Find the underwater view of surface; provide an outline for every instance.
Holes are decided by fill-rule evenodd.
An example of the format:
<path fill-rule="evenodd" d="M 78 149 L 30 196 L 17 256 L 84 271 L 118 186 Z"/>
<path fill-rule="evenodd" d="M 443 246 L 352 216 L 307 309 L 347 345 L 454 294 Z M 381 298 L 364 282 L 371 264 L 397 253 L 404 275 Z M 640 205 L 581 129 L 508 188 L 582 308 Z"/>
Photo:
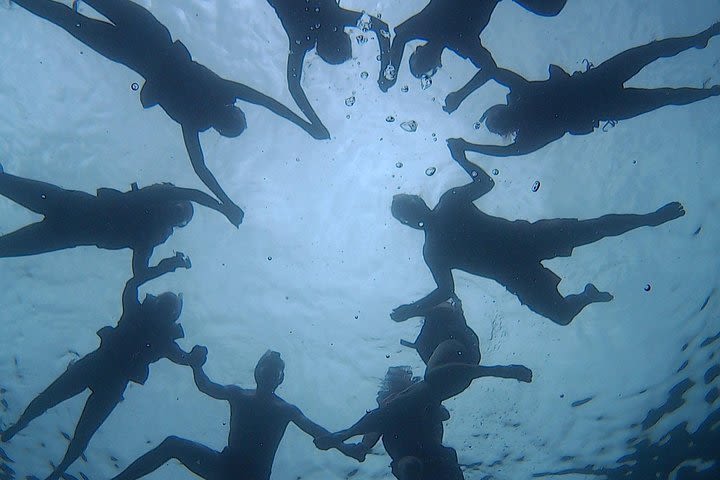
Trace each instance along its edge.
<path fill-rule="evenodd" d="M 0 480 L 32 478 L 320 480 L 333 479 L 468 480 L 563 479 L 720 479 L 720 220 L 715 213 L 720 205 L 720 3 L 715 0 L 316 0 L 2 0 L 0 12 Z"/>

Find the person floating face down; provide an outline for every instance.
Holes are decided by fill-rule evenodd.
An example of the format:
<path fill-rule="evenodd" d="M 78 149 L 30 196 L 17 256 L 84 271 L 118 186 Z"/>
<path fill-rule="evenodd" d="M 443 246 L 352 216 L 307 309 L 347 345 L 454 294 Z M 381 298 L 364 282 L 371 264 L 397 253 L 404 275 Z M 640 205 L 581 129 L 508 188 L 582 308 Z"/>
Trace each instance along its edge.
<path fill-rule="evenodd" d="M 130 248 L 133 252 L 133 273 L 138 276 L 147 268 L 154 248 L 167 240 L 175 228 L 185 226 L 193 217 L 193 202 L 218 211 L 224 211 L 225 207 L 210 196 L 197 190 L 178 187 L 168 183 L 139 188 L 133 183 L 131 190 L 124 192 L 108 188 L 99 188 L 95 196 L 81 191 L 67 190 L 51 184 L 15 176 L 3 172 L 0 165 L 0 195 L 5 197 L 36 213 L 44 216 L 43 220 L 29 225 L 0 237 L 0 258 L 26 256 L 83 246 L 93 246 L 112 250 Z"/>
<path fill-rule="evenodd" d="M 378 41 L 381 79 L 388 62 L 388 57 L 390 49 L 389 28 L 386 23 L 373 16 L 367 16 L 368 22 L 363 22 L 364 12 L 357 12 L 341 8 L 335 0 L 266 0 L 275 10 L 288 36 L 289 44 L 289 52 L 287 64 L 287 78 L 289 90 L 297 105 L 313 126 L 316 137 L 331 138 L 328 131 L 312 107 L 301 85 L 302 68 L 305 56 L 314 48 L 321 59 L 332 65 L 339 65 L 352 58 L 352 43 L 348 34 L 344 32 L 345 27 L 359 27 L 366 31 L 373 31 Z"/>
<path fill-rule="evenodd" d="M 227 446 L 221 453 L 198 443 L 173 436 L 166 438 L 161 444 L 140 457 L 112 480 L 131 480 L 140 478 L 156 470 L 171 459 L 176 459 L 196 475 L 207 480 L 269 480 L 276 451 L 289 423 L 295 423 L 300 429 L 314 438 L 329 435 L 328 431 L 308 419 L 299 408 L 287 402 L 274 393 L 284 379 L 284 362 L 278 352 L 268 351 L 260 358 L 254 372 L 257 387 L 253 390 L 231 385 L 225 386 L 213 383 L 203 371 L 207 350 L 203 348 L 203 356 L 192 365 L 196 385 L 200 391 L 214 398 L 227 401 L 230 405 L 230 429 Z M 347 455 L 357 459 L 361 449 L 357 446 L 338 444 L 336 448 Z"/>
<path fill-rule="evenodd" d="M 643 226 L 657 226 L 682 216 L 686 213 L 679 202 L 670 203 L 651 213 L 640 215 L 631 214 L 609 215 L 587 220 L 569 219 L 548 219 L 531 223 L 523 220 L 512 221 L 486 214 L 476 207 L 473 202 L 490 191 L 495 183 L 483 169 L 469 161 L 451 138 L 449 145 L 453 157 L 473 180 L 468 184 L 453 188 L 443 194 L 435 208 L 431 209 L 419 196 L 403 194 L 394 196 L 391 209 L 392 215 L 403 224 L 425 232 L 423 256 L 437 285 L 435 290 L 415 302 L 397 307 L 391 314 L 392 319 L 399 322 L 413 317 L 426 315 L 429 309 L 451 297 L 454 292 L 453 269 L 459 269 L 475 275 L 495 280 L 533 311 L 560 325 L 568 325 L 584 307 L 592 303 L 609 301 L 613 299 L 609 293 L 600 291 L 590 282 L 580 294 L 563 296 L 558 292 L 559 276 L 541 264 L 543 260 L 570 256 L 574 248 L 592 243 L 609 236 L 616 236 Z"/>
<path fill-rule="evenodd" d="M 3 442 L 8 442 L 32 421 L 60 403 L 82 393 L 87 389 L 91 390 L 63 460 L 45 480 L 58 480 L 74 461 L 81 456 L 93 436 L 123 397 L 124 392 L 129 382 L 144 384 L 149 377 L 149 365 L 164 357 L 179 365 L 188 365 L 202 353 L 197 346 L 189 353 L 183 351 L 175 341 L 184 336 L 181 325 L 177 323 L 182 307 L 182 297 L 170 292 L 164 293 L 156 297 L 148 294 L 141 304 L 138 298 L 138 288 L 146 282 L 178 268 L 190 268 L 190 261 L 179 252 L 175 257 L 163 259 L 157 266 L 147 269 L 139 276 L 135 276 L 126 283 L 122 298 L 123 313 L 116 327 L 105 327 L 98 331 L 101 343 L 98 349 L 68 366 L 67 370 L 32 401 L 16 423 L 1 433 L 0 438 Z"/>
<path fill-rule="evenodd" d="M 409 61 L 410 71 L 417 79 L 426 76 L 431 77 L 441 66 L 441 56 L 445 49 L 451 50 L 461 57 L 470 60 L 480 71 L 470 82 L 471 87 L 463 87 L 460 92 L 468 88 L 478 88 L 489 79 L 488 75 L 497 67 L 491 53 L 481 44 L 480 35 L 488 25 L 493 12 L 501 0 L 431 0 L 420 12 L 394 28 L 395 34 L 392 43 L 390 57 L 390 66 L 386 75 L 381 78 L 380 88 L 385 92 L 395 84 L 406 44 L 414 40 L 423 40 L 427 43 L 417 47 L 411 55 Z M 561 12 L 567 0 L 513 0 L 527 10 L 541 16 L 555 16 Z M 452 112 L 460 105 L 461 99 L 456 104 L 452 104 L 453 97 L 449 97 L 450 102 L 446 101 L 446 111 Z"/>
<path fill-rule="evenodd" d="M 628 88 L 623 85 L 649 64 L 661 58 L 671 57 L 691 48 L 705 48 L 712 37 L 720 34 L 720 23 L 715 23 L 709 28 L 693 36 L 660 40 L 627 50 L 593 68 L 588 62 L 586 72 L 576 72 L 570 75 L 557 65 L 550 65 L 548 80 L 529 81 L 509 70 L 498 68 L 491 75 L 497 82 L 509 88 L 506 105 L 496 105 L 489 108 L 481 118 L 490 132 L 506 137 L 514 136 L 513 142 L 506 146 L 473 144 L 461 139 L 456 139 L 457 148 L 498 157 L 523 155 L 536 151 L 566 135 L 589 135 L 605 121 L 605 126 L 638 116 L 669 105 L 684 105 L 720 95 L 720 84 L 707 88 Z"/>
<path fill-rule="evenodd" d="M 466 362 L 468 357 L 465 347 L 455 340 L 447 340 L 438 346 L 429 361 L 423 381 L 413 382 L 410 367 L 395 367 L 388 370 L 384 387 L 378 397 L 378 408 L 367 413 L 359 421 L 349 428 L 315 440 L 316 445 L 322 449 L 331 448 L 355 436 L 365 435 L 360 445 L 365 448 L 365 454 L 381 437 L 387 453 L 392 457 L 391 469 L 398 480 L 458 480 L 463 478 L 454 449 L 442 445 L 443 428 L 441 423 L 450 417 L 442 402 L 459 394 L 470 386 L 474 379 L 485 377 L 509 378 L 528 383 L 532 381 L 532 371 L 521 365 L 497 366 L 481 366 Z"/>
<path fill-rule="evenodd" d="M 460 343 L 464 348 L 463 353 L 466 363 L 478 365 L 480 361 L 479 339 L 475 333 L 467 324 L 463 311 L 461 301 L 457 296 L 453 295 L 450 301 L 443 302 L 436 306 L 431 308 L 424 317 L 423 325 L 414 343 L 403 340 L 399 341 L 403 346 L 415 349 L 423 361 L 427 366 L 432 355 L 439 345 L 448 340 L 454 340 Z"/>
<path fill-rule="evenodd" d="M 144 109 L 160 105 L 169 116 L 181 126 L 185 145 L 196 174 L 224 206 L 223 212 L 233 224 L 238 225 L 244 213 L 226 194 L 206 165 L 198 134 L 212 128 L 224 137 L 237 137 L 247 128 L 245 114 L 234 104 L 238 100 L 262 106 L 274 113 L 298 125 L 312 135 L 317 135 L 312 126 L 279 102 L 245 85 L 222 78 L 204 66 L 194 61 L 184 44 L 177 40 L 173 41 L 169 30 L 146 9 L 130 0 L 84 0 L 78 3 L 86 3 L 109 21 L 100 20 L 83 15 L 62 3 L 50 0 L 11 0 L 16 4 L 62 28 L 78 40 L 110 60 L 127 66 L 146 80 L 139 94 Z"/>

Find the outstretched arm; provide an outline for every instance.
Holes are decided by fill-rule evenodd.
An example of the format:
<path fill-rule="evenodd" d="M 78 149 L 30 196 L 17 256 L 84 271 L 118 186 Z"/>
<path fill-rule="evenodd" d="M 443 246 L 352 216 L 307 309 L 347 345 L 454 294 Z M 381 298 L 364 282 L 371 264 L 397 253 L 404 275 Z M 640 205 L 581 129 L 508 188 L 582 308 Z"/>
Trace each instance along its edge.
<path fill-rule="evenodd" d="M 293 99 L 310 123 L 306 124 L 307 128 L 301 125 L 314 139 L 330 139 L 330 134 L 319 118 L 311 105 L 301 85 L 301 80 L 303 64 L 306 52 L 305 50 L 296 51 L 291 44 L 287 62 L 287 76 L 288 88 Z"/>
<path fill-rule="evenodd" d="M 196 189 L 172 186 L 168 191 L 167 199 L 175 199 L 181 201 L 190 201 L 222 213 L 237 227 L 241 224 L 245 213 L 239 208 L 232 208 L 235 204 L 226 205 L 219 202 L 216 199 L 205 193 Z"/>
<path fill-rule="evenodd" d="M 241 388 L 236 386 L 226 386 L 215 383 L 211 381 L 204 371 L 201 364 L 195 363 L 197 364 L 192 365 L 194 380 L 199 391 L 213 398 L 221 400 L 228 400 L 235 395 L 241 394 L 245 391 Z"/>
<path fill-rule="evenodd" d="M 457 187 L 449 191 L 449 194 L 456 196 L 460 194 L 465 196 L 470 201 L 474 201 L 489 192 L 495 185 L 494 181 L 490 175 L 483 169 L 467 159 L 466 152 L 473 145 L 460 138 L 452 138 L 447 140 L 448 146 L 452 157 L 466 172 L 471 177 L 472 182 L 461 187 Z"/>
<path fill-rule="evenodd" d="M 357 435 L 370 434 L 374 434 L 378 432 L 382 432 L 382 425 L 385 420 L 386 409 L 382 408 L 378 408 L 367 413 L 355 424 L 350 428 L 328 435 L 317 437 L 314 443 L 319 449 L 326 450 L 331 448 L 335 448 L 343 442 Z"/>
<path fill-rule="evenodd" d="M 312 124 L 306 121 L 301 118 L 287 107 L 276 100 L 248 86 L 235 82 L 229 82 L 231 91 L 237 99 L 264 107 L 277 115 L 282 117 L 296 124 L 316 139 L 325 139 L 329 138 L 329 134 L 327 134 L 327 130 L 324 130 L 325 136 L 321 136 L 321 131 Z"/>
<path fill-rule="evenodd" d="M 428 369 L 425 374 L 425 380 L 441 401 L 451 398 L 465 390 L 471 383 L 475 379 L 483 377 L 492 377 L 510 379 L 528 383 L 532 383 L 532 371 L 526 367 L 521 365 L 497 366 L 481 366 L 459 363 L 451 363 Z"/>
<path fill-rule="evenodd" d="M 149 267 L 149 262 L 154 249 L 151 245 L 150 247 L 139 247 L 133 249 L 132 264 L 133 277 L 137 277 L 141 276 L 143 271 L 147 270 Z"/>
<path fill-rule="evenodd" d="M 170 350 L 165 354 L 166 358 L 177 365 L 186 366 L 202 365 L 204 363 L 207 353 L 207 348 L 196 345 L 193 348 L 190 352 L 185 352 L 177 343 L 173 342 Z"/>
<path fill-rule="evenodd" d="M 139 287 L 144 284 L 167 273 L 172 272 L 179 268 L 183 268 L 187 269 L 191 267 L 190 259 L 180 252 L 177 252 L 175 256 L 163 259 L 159 262 L 157 266 L 144 268 L 140 269 L 131 279 L 127 281 L 123 293 L 122 300 L 124 313 L 139 306 L 138 293 Z"/>
<path fill-rule="evenodd" d="M 530 83 L 525 78 L 518 74 L 506 69 L 497 67 L 493 69 L 491 78 L 497 82 L 513 91 L 527 87 Z"/>
<path fill-rule="evenodd" d="M 454 281 L 451 268 L 442 264 L 439 260 L 435 258 L 435 252 L 432 253 L 424 252 L 426 263 L 430 269 L 437 286 L 437 288 L 424 297 L 410 304 L 398 306 L 391 314 L 391 318 L 398 323 L 414 317 L 426 315 L 428 310 L 451 297 L 454 293 Z"/>

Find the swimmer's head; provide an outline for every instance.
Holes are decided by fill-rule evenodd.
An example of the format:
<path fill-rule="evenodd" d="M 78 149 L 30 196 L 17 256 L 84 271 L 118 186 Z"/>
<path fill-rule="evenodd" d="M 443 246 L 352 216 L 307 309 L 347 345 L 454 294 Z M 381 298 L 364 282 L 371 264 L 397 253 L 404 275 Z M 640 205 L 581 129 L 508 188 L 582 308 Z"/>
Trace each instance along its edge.
<path fill-rule="evenodd" d="M 414 383 L 420 379 L 413 376 L 412 368 L 409 366 L 391 366 L 388 369 L 384 378 L 381 383 L 381 386 L 376 398 L 378 405 L 382 406 L 388 398 L 404 390 L 409 387 Z"/>
<path fill-rule="evenodd" d="M 481 121 L 484 121 L 487 128 L 490 132 L 506 137 L 516 132 L 517 131 L 517 127 L 512 109 L 507 105 L 496 105 L 489 108 L 482 116 Z"/>
<path fill-rule="evenodd" d="M 254 375 L 258 390 L 262 390 L 268 392 L 274 392 L 277 387 L 284 381 L 284 369 L 285 365 L 279 353 L 275 351 L 268 350 L 259 360 L 255 368 Z"/>
<path fill-rule="evenodd" d="M 411 72 L 417 79 L 425 75 L 432 76 L 441 66 L 441 59 L 443 48 L 441 45 L 437 46 L 433 43 L 429 43 L 417 47 L 410 57 L 409 62 Z"/>
<path fill-rule="evenodd" d="M 392 215 L 399 221 L 404 224 L 416 229 L 423 229 L 427 216 L 432 212 L 425 202 L 418 195 L 398 194 L 393 197 L 391 208 Z"/>
<path fill-rule="evenodd" d="M 331 27 L 329 26 L 326 28 L 322 26 L 317 39 L 316 49 L 316 53 L 326 62 L 333 65 L 338 65 L 343 63 L 352 58 L 352 44 L 349 35 L 343 31 L 342 27 L 335 26 Z"/>
<path fill-rule="evenodd" d="M 158 296 L 147 294 L 142 304 L 143 307 L 151 309 L 150 313 L 153 319 L 169 323 L 173 323 L 177 321 L 181 315 L 183 304 L 183 298 L 181 293 L 177 295 L 171 292 L 165 292 Z"/>
<path fill-rule="evenodd" d="M 243 133 L 247 126 L 245 115 L 241 109 L 233 105 L 225 105 L 218 109 L 213 118 L 212 122 L 212 126 L 221 136 L 232 138 L 236 137 Z"/>
<path fill-rule="evenodd" d="M 194 208 L 192 202 L 188 201 L 182 201 L 180 202 L 172 203 L 167 214 L 174 227 L 181 228 L 185 226 L 192 220 L 194 213 Z"/>

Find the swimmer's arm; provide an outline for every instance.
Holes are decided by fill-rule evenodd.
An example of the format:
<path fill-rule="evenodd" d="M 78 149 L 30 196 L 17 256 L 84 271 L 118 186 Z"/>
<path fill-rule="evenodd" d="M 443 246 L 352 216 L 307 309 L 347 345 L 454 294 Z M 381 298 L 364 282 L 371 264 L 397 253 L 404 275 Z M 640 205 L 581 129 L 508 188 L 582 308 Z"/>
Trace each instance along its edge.
<path fill-rule="evenodd" d="M 179 268 L 190 268 L 191 264 L 189 258 L 179 251 L 172 257 L 162 259 L 156 266 L 152 267 L 143 268 L 129 280 L 126 283 L 122 297 L 123 308 L 126 313 L 128 308 L 133 308 L 139 306 L 138 294 L 138 290 L 140 286 L 167 273 L 172 272 Z"/>
<path fill-rule="evenodd" d="M 461 139 L 450 139 L 448 142 L 451 152 L 453 158 L 472 179 L 472 183 L 451 190 L 442 196 L 451 195 L 463 194 L 473 201 L 491 191 L 495 184 L 491 176 L 483 169 L 474 163 L 468 160 L 465 151 L 470 144 Z"/>
<path fill-rule="evenodd" d="M 173 342 L 171 347 L 166 353 L 165 357 L 172 362 L 178 365 L 185 366 L 191 366 L 193 363 L 193 357 L 192 352 L 186 352 L 175 342 Z"/>
<path fill-rule="evenodd" d="M 244 393 L 244 389 L 236 386 L 228 386 L 222 385 L 212 382 L 204 371 L 201 365 L 196 364 L 192 365 L 193 375 L 195 383 L 199 391 L 213 398 L 221 400 L 228 400 Z"/>
<path fill-rule="evenodd" d="M 229 82 L 232 93 L 237 99 L 250 103 L 261 106 L 282 117 L 296 124 L 316 139 L 316 135 L 312 124 L 304 120 L 280 102 L 248 86 L 235 82 Z"/>
<path fill-rule="evenodd" d="M 389 27 L 387 23 L 372 15 L 368 15 L 370 19 L 370 24 L 369 29 L 375 33 L 377 38 L 380 57 L 380 70 L 378 79 L 378 83 L 381 89 L 385 87 L 387 79 L 384 75 L 387 67 L 390 63 L 391 46 L 390 39 Z M 343 18 L 343 23 L 349 26 L 356 26 L 358 21 L 362 18 L 363 14 L 356 12 L 342 9 Z M 386 87 L 383 91 L 387 91 Z"/>
<path fill-rule="evenodd" d="M 136 277 L 142 274 L 143 271 L 149 269 L 149 264 L 153 251 L 153 247 L 138 247 L 133 249 L 132 263 L 132 267 L 133 275 Z"/>
<path fill-rule="evenodd" d="M 314 443 L 319 449 L 326 450 L 331 448 L 335 448 L 343 442 L 355 436 L 367 434 L 371 434 L 382 431 L 382 426 L 386 419 L 387 408 L 378 408 L 367 413 L 355 424 L 349 428 L 338 432 L 316 438 Z"/>
<path fill-rule="evenodd" d="M 539 142 L 523 141 L 517 137 L 516 138 L 515 142 L 505 146 L 497 145 L 491 145 L 467 144 L 466 151 L 471 151 L 491 156 L 500 157 L 504 157 L 519 156 L 531 153 L 541 148 L 551 142 Z"/>
<path fill-rule="evenodd" d="M 523 365 L 493 366 L 482 366 L 456 363 L 448 364 L 428 370 L 425 375 L 425 380 L 430 384 L 436 382 L 440 383 L 449 378 L 454 378 L 465 377 L 468 381 L 483 377 L 491 377 L 509 379 L 514 379 L 522 382 L 531 383 L 532 379 L 532 371 Z"/>
<path fill-rule="evenodd" d="M 401 306 L 397 308 L 391 313 L 391 317 L 394 321 L 399 322 L 418 316 L 422 316 L 431 308 L 446 300 L 452 296 L 454 292 L 454 281 L 451 268 L 441 265 L 426 252 L 425 253 L 426 262 L 437 284 L 437 288 L 424 297 L 410 304 Z"/>
<path fill-rule="evenodd" d="M 494 69 L 491 78 L 497 82 L 511 90 L 520 89 L 529 86 L 530 82 L 520 75 L 506 69 L 498 67 Z"/>

